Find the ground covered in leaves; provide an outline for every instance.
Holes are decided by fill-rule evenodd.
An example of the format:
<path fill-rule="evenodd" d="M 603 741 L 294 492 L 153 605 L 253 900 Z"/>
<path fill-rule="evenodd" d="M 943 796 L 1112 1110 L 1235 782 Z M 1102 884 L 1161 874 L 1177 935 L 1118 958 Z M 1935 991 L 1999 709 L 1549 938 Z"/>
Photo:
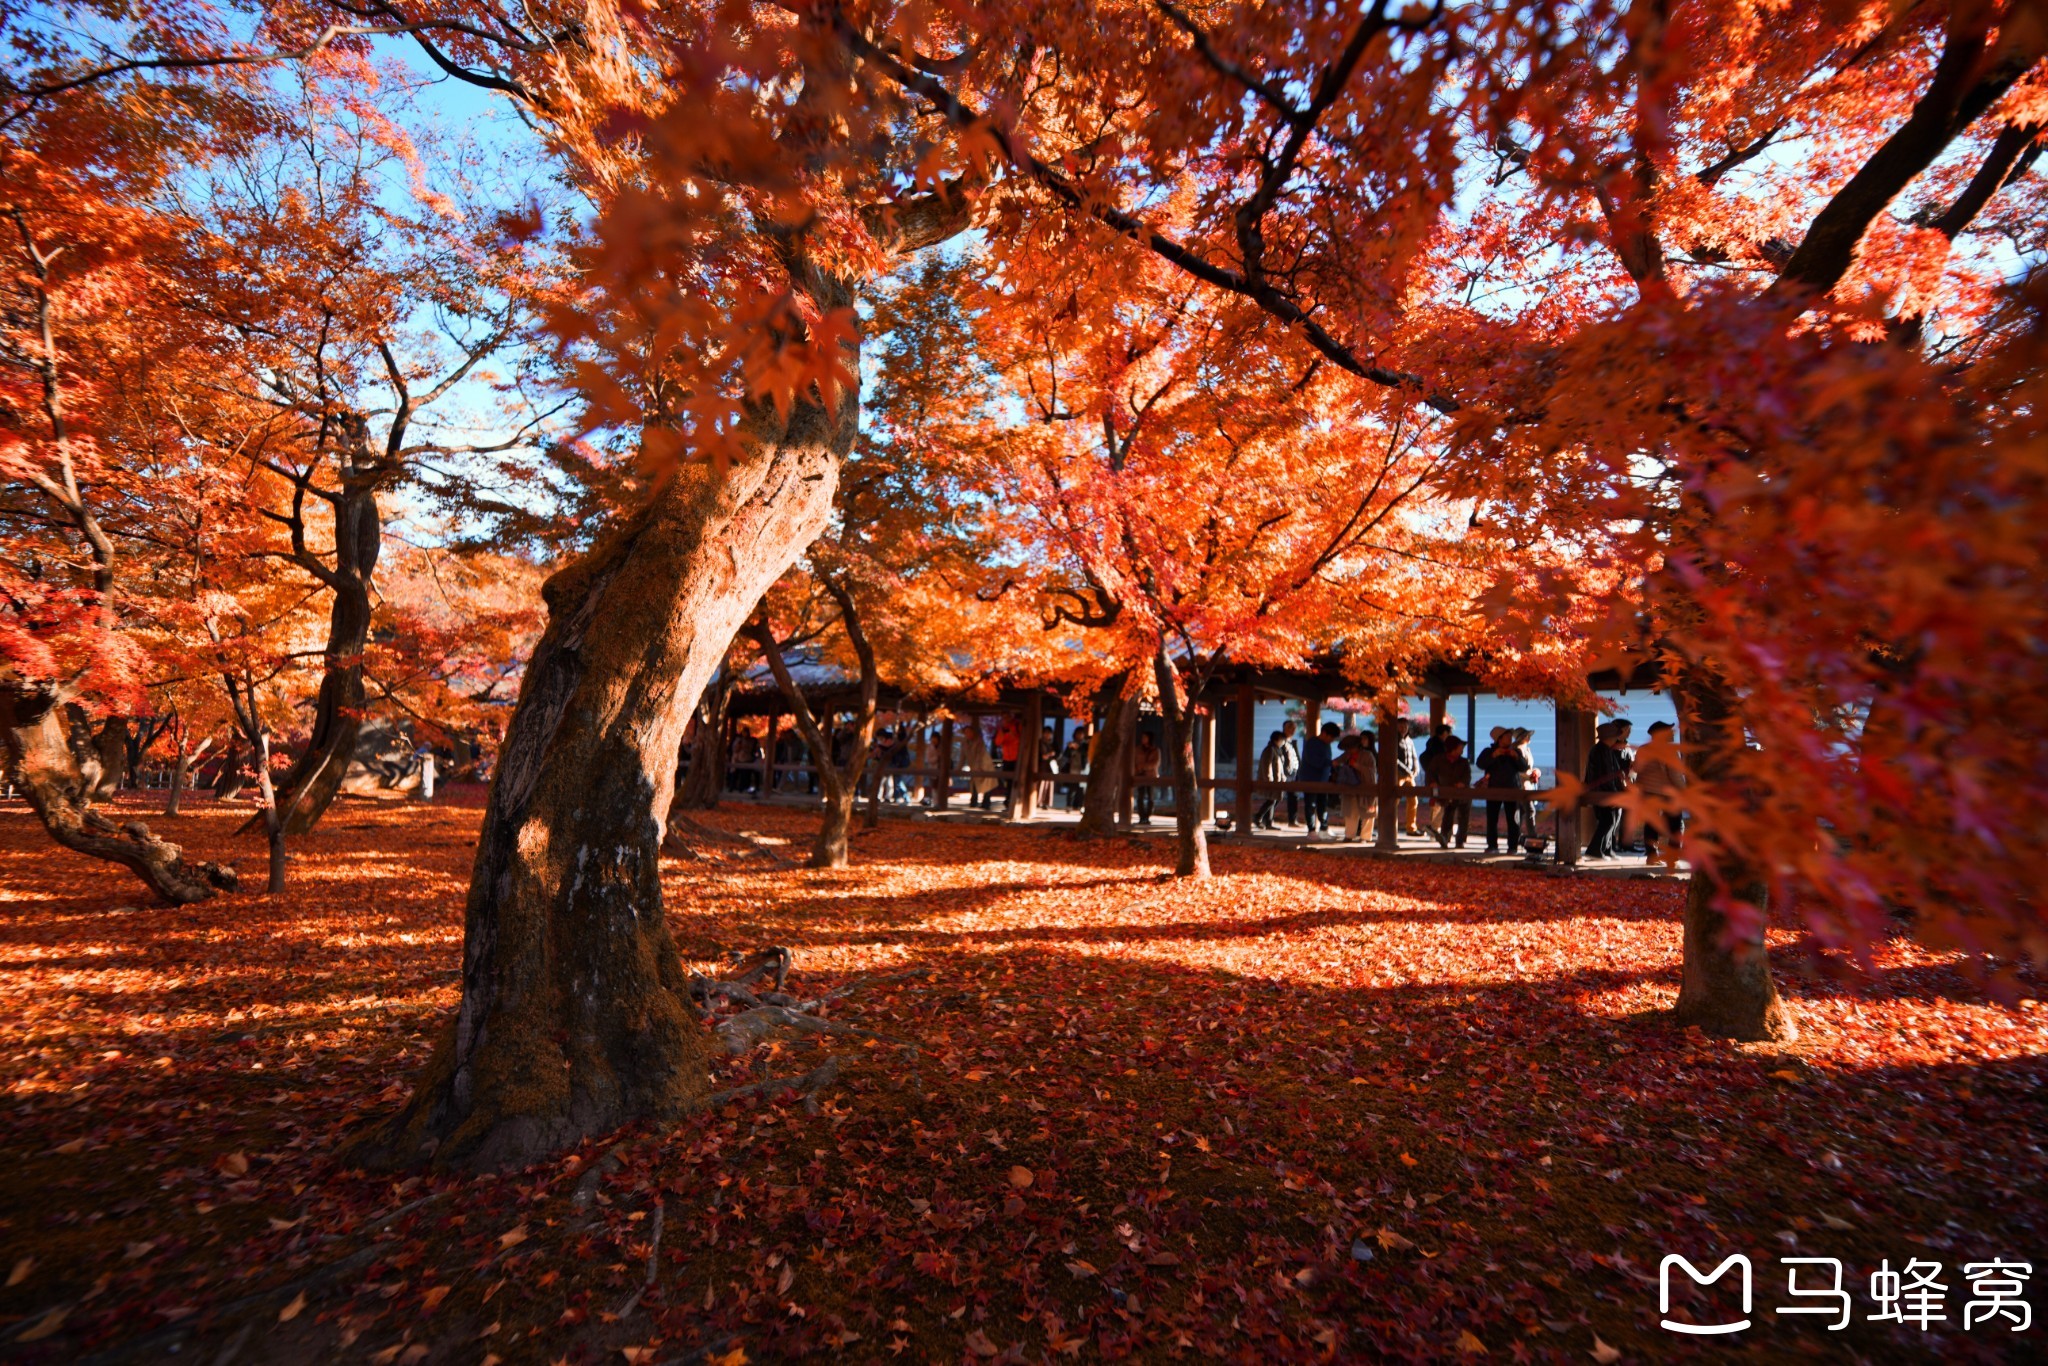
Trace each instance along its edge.
<path fill-rule="evenodd" d="M 1755 1359 L 2016 1359 L 2041 1350 L 2041 1329 L 1963 1328 L 1965 1262 L 2042 1259 L 2041 1124 L 2048 1016 L 2030 985 L 2012 1005 L 1988 1004 L 1945 958 L 1893 941 L 1881 985 L 1814 973 L 1790 930 L 1775 938 L 1806 1035 L 1792 1047 L 1733 1046 L 1673 1028 L 1680 892 L 1668 883 L 1558 880 L 1512 871 L 1218 847 L 1216 879 L 1193 887 L 1165 878 L 1163 842 L 1077 842 L 1061 832 L 894 821 L 857 838 L 855 869 L 814 874 L 717 841 L 672 864 L 668 909 L 682 952 L 705 971 L 768 943 L 795 951 L 791 991 L 810 996 L 869 977 L 827 1013 L 874 1035 L 804 1036 L 731 1061 L 719 1086 L 803 1073 L 836 1056 L 839 1079 L 808 1098 L 748 1099 L 500 1178 L 367 1177 L 341 1159 L 350 1132 L 400 1103 L 456 990 L 464 887 L 478 811 L 343 805 L 297 849 L 290 893 L 160 910 L 121 874 L 53 849 L 17 803 L 0 808 L 0 1083 L 0 1240 L 4 1353 L 28 1360 L 727 1363 L 838 1355 L 857 1360 L 1660 1360 L 1745 1347 Z M 1755 1327 L 1735 1339 L 1682 1339 L 1658 1327 L 1657 1267 L 1668 1252 L 1708 1266 L 1737 1251 L 1757 1265 Z M 1916 1259 L 1943 1263 L 1947 1319 L 1928 1328 L 1867 1322 L 1869 1273 Z M 1850 1329 L 1780 1317 L 1787 1255 L 1841 1258 L 1858 1301 Z M 260 846 L 231 832 L 247 812 L 206 807 L 166 828 L 195 851 L 260 867 Z M 709 821 L 793 854 L 814 818 L 740 807 Z M 1718 1315 L 1720 1288 L 1674 1305 L 1674 1317 Z"/>

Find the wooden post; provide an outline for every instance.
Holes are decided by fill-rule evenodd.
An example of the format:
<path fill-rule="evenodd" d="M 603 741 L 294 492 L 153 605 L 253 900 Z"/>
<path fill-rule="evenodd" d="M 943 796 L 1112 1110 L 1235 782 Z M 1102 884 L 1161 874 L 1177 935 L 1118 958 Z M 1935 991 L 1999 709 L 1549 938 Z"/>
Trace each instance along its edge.
<path fill-rule="evenodd" d="M 1398 805 L 1397 787 L 1400 781 L 1397 768 L 1398 742 L 1395 733 L 1397 725 L 1406 725 L 1401 713 L 1391 708 L 1382 707 L 1379 712 L 1376 751 L 1376 778 L 1378 791 L 1374 842 L 1376 849 L 1386 852 L 1398 851 Z"/>
<path fill-rule="evenodd" d="M 1575 780 L 1582 777 L 1588 754 L 1581 740 L 1587 727 L 1580 723 L 1591 719 L 1587 714 L 1575 708 L 1556 706 L 1555 711 L 1556 770 L 1558 776 L 1568 775 Z M 1572 809 L 1558 813 L 1554 828 L 1557 841 L 1556 862 L 1573 868 L 1578 864 L 1586 841 L 1582 832 L 1582 807 L 1575 805 Z"/>
<path fill-rule="evenodd" d="M 934 811 L 943 811 L 949 806 L 953 767 L 954 742 L 955 738 L 953 719 L 949 716 L 940 724 L 936 760 L 937 773 L 933 804 Z"/>
<path fill-rule="evenodd" d="M 1216 808 L 1214 785 L 1216 773 L 1215 717 L 1213 709 L 1196 717 L 1196 759 L 1198 780 L 1201 785 L 1198 818 L 1203 824 L 1214 824 Z"/>
<path fill-rule="evenodd" d="M 1433 738 L 1441 725 L 1445 722 L 1447 715 L 1447 696 L 1432 696 L 1429 700 L 1429 738 Z"/>
<path fill-rule="evenodd" d="M 1040 769 L 1042 765 L 1041 736 L 1043 725 L 1043 693 L 1035 689 L 1029 696 L 1023 718 L 1016 768 L 1006 820 L 1015 823 L 1029 821 L 1035 813 Z"/>
<path fill-rule="evenodd" d="M 782 712 L 776 711 L 770 714 L 767 733 L 767 740 L 764 756 L 761 798 L 765 801 L 776 784 L 776 758 L 782 725 Z"/>
<path fill-rule="evenodd" d="M 1238 688 L 1236 728 L 1237 757 L 1236 762 L 1236 792 L 1231 829 L 1243 838 L 1250 839 L 1253 832 L 1254 791 L 1253 784 L 1256 780 L 1255 717 L 1256 693 L 1253 685 L 1246 683 Z"/>
<path fill-rule="evenodd" d="M 1132 727 L 1123 756 L 1123 770 L 1117 824 L 1117 830 L 1127 833 L 1133 829 L 1136 782 L 1136 761 L 1137 737 L 1142 726 L 1142 711 L 1133 714 Z"/>

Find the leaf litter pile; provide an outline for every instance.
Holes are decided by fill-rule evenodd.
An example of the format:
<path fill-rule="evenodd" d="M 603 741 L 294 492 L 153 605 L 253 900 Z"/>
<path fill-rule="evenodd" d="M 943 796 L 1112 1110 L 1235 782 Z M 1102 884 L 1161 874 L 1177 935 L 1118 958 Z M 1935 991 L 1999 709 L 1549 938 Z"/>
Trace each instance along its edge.
<path fill-rule="evenodd" d="M 1734 1045 L 1673 1028 L 1680 891 L 1674 886 L 1219 846 L 1215 880 L 1189 886 L 1166 877 L 1163 841 L 1078 842 L 1062 832 L 892 821 L 857 837 L 852 870 L 792 868 L 816 817 L 755 808 L 710 813 L 693 854 L 670 863 L 668 916 L 725 1044 L 715 1103 L 679 1123 L 637 1125 L 532 1170 L 487 1177 L 364 1174 L 345 1165 L 345 1140 L 402 1101 L 458 991 L 462 907 L 477 810 L 339 808 L 296 848 L 289 893 L 154 909 L 123 878 L 56 850 L 17 806 L 0 813 L 0 909 L 5 931 L 4 1340 L 23 1360 L 736 1363 L 804 1357 L 925 1361 L 1464 1359 L 1654 1361 L 1726 1350 L 1658 1328 L 1658 1262 L 1747 1253 L 1759 1269 L 1752 1351 L 1783 1359 L 1860 1355 L 2004 1359 L 2018 1343 L 1961 1323 L 1963 1262 L 2040 1258 L 2044 1167 L 2038 1136 L 2048 1018 L 2029 979 L 2012 1004 L 1989 1003 L 1946 958 L 1895 938 L 1871 983 L 1775 931 L 1781 979 L 1805 1032 L 1793 1046 Z M 1949 1319 L 1928 1329 L 1867 1322 L 1869 1272 L 1916 1257 L 1945 1264 Z M 1784 1255 L 1842 1258 L 1859 1308 L 1847 1333 L 1780 1316 Z M 204 806 L 174 836 L 206 857 L 261 857 L 231 833 L 245 812 Z"/>

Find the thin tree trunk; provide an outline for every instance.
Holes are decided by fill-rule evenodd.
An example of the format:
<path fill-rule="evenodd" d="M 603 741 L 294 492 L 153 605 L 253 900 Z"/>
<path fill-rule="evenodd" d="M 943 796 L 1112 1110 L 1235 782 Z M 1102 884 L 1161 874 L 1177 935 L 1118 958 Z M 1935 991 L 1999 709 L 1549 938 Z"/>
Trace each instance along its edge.
<path fill-rule="evenodd" d="M 186 863 L 179 847 L 157 838 L 140 822 L 115 823 L 92 808 L 92 785 L 79 765 L 67 710 L 46 690 L 0 678 L 0 739 L 4 739 L 7 770 L 52 838 L 68 850 L 123 865 L 143 880 L 160 898 L 174 905 L 208 900 L 219 890 L 232 890 L 237 883 L 233 870 L 211 863 Z"/>
<path fill-rule="evenodd" d="M 1076 828 L 1080 835 L 1107 835 L 1115 829 L 1129 780 L 1131 751 L 1139 707 L 1138 699 L 1118 695 L 1109 702 L 1088 776 L 1081 817 Z M 1123 681 L 1120 676 L 1111 685 L 1120 688 Z"/>
<path fill-rule="evenodd" d="M 321 576 L 332 593 L 324 673 L 316 699 L 312 731 L 307 747 L 278 784 L 280 807 L 287 813 L 285 834 L 302 835 L 313 829 L 340 791 L 358 742 L 366 699 L 363 662 L 372 623 L 371 585 L 381 548 L 381 519 L 375 497 L 374 474 L 366 452 L 351 456 L 334 502 L 336 525 L 334 568 Z"/>
<path fill-rule="evenodd" d="M 180 817 L 180 803 L 187 776 L 189 757 L 188 734 L 181 720 L 178 724 L 176 755 L 171 775 L 169 796 L 163 814 L 167 818 Z"/>
<path fill-rule="evenodd" d="M 1695 1025 L 1710 1034 L 1744 1040 L 1790 1040 L 1798 1036 L 1794 1017 L 1779 998 L 1771 972 L 1765 935 L 1768 889 L 1764 877 L 1737 852 L 1721 845 L 1707 858 L 1704 850 L 1694 857 L 1684 913 L 1682 979 L 1675 1014 L 1680 1024 Z M 1678 688 L 1693 776 L 1703 784 L 1725 786 L 1736 778 L 1730 758 L 1743 744 L 1740 719 L 1725 681 L 1702 666 L 1693 666 L 1681 677 Z M 1755 907 L 1754 925 L 1739 932 L 1721 908 L 1725 898 Z"/>
<path fill-rule="evenodd" d="M 1210 871 L 1206 837 L 1201 821 L 1199 787 L 1194 748 L 1191 700 L 1163 643 L 1154 656 L 1154 669 L 1174 774 L 1176 834 L 1176 877 L 1208 878 Z"/>
<path fill-rule="evenodd" d="M 812 711 L 782 657 L 781 649 L 766 621 L 757 621 L 748 629 L 790 705 L 798 727 L 815 758 L 824 798 L 823 818 L 807 865 L 816 869 L 846 868 L 850 858 L 849 835 L 861 780 L 872 745 L 878 708 L 879 674 L 873 647 L 862 627 L 857 605 L 848 591 L 825 575 L 819 576 L 837 604 L 860 668 L 860 702 L 856 711 L 853 742 L 843 767 L 832 761 L 831 738 Z"/>

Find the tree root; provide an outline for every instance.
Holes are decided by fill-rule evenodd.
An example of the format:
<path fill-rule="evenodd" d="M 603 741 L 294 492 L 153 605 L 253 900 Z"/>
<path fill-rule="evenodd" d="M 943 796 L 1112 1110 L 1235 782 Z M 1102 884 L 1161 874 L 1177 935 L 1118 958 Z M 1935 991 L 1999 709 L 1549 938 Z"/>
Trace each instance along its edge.
<path fill-rule="evenodd" d="M 737 847 L 739 857 L 751 856 L 763 859 L 776 869 L 791 869 L 800 866 L 800 860 L 787 859 L 770 847 L 748 836 L 722 830 L 699 821 L 680 811 L 672 810 L 663 842 L 663 852 L 682 857 L 701 860 L 704 856 L 703 852 L 691 844 L 713 844 Z"/>
<path fill-rule="evenodd" d="M 633 1293 L 614 1313 L 617 1318 L 624 1319 L 636 1309 L 644 1296 L 653 1286 L 657 1277 L 659 1256 L 664 1224 L 664 1204 L 658 1197 L 655 1203 L 650 1232 L 650 1247 L 645 1276 L 641 1284 Z"/>

